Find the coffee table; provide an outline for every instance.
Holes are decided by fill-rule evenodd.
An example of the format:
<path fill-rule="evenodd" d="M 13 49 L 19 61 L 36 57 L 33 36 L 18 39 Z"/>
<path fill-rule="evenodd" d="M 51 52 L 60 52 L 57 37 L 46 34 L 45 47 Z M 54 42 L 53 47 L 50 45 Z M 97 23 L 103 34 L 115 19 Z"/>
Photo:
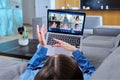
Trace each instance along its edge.
<path fill-rule="evenodd" d="M 29 39 L 29 44 L 26 46 L 20 46 L 18 43 L 18 39 L 14 39 L 16 40 L 7 41 L 9 42 L 0 43 L 0 55 L 12 57 L 24 59 L 28 59 L 28 60 L 32 57 L 36 50 L 37 49 L 38 41 L 37 39 Z"/>

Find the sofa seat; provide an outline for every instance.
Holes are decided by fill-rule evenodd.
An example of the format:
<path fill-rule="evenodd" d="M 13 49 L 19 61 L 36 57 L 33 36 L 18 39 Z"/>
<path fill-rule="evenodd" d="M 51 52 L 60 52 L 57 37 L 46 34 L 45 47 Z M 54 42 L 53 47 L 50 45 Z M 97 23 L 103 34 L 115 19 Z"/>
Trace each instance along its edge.
<path fill-rule="evenodd" d="M 93 36 L 89 36 L 85 38 L 84 37 L 82 44 L 83 42 L 83 46 L 88 46 L 93 47 L 91 46 L 98 47 L 110 48 L 114 47 L 114 39 L 115 37 L 108 36 L 104 36 L 92 35 Z"/>
<path fill-rule="evenodd" d="M 27 62 L 17 61 L 13 60 L 9 60 L 2 58 L 0 60 L 0 80 L 20 80 L 19 76 L 22 72 L 23 74 L 23 70 L 24 71 L 27 64 Z"/>

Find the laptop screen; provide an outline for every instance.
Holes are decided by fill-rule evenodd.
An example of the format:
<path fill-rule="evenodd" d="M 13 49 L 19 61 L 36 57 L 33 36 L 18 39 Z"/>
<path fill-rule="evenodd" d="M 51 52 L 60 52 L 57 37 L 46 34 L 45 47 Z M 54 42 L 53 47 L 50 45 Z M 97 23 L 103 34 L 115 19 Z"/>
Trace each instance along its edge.
<path fill-rule="evenodd" d="M 85 20 L 85 13 L 76 12 L 72 12 L 63 10 L 48 10 L 47 15 L 47 20 L 48 18 L 47 25 L 48 32 L 63 33 L 70 34 L 79 35 L 83 35 L 83 32 Z"/>

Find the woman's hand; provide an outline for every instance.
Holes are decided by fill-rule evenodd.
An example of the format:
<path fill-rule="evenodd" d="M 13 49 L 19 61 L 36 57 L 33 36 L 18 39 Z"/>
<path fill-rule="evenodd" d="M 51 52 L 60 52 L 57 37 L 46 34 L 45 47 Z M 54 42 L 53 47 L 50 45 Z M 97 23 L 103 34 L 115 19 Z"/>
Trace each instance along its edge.
<path fill-rule="evenodd" d="M 54 39 L 57 43 L 54 45 L 52 46 L 55 47 L 61 47 L 69 51 L 73 51 L 72 52 L 78 49 L 76 47 L 69 44 L 61 40 L 55 39 L 54 37 L 53 41 Z"/>
<path fill-rule="evenodd" d="M 39 42 L 40 45 L 45 46 L 46 45 L 45 34 L 46 34 L 47 30 L 45 26 L 46 25 L 42 25 L 41 29 L 39 29 L 39 25 L 37 25 L 37 31 L 36 29 L 37 33 Z"/>

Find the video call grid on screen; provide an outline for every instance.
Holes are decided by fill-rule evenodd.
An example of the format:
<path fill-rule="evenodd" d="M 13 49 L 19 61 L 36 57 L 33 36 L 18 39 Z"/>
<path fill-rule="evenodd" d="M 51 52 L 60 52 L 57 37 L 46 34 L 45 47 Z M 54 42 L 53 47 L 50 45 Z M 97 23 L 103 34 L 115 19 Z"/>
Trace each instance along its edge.
<path fill-rule="evenodd" d="M 69 34 L 82 35 L 83 33 L 84 24 L 85 18 L 85 13 L 73 12 L 64 11 L 54 10 L 48 10 L 48 16 L 47 14 L 48 18 L 48 31 L 51 32 L 64 33 Z"/>

